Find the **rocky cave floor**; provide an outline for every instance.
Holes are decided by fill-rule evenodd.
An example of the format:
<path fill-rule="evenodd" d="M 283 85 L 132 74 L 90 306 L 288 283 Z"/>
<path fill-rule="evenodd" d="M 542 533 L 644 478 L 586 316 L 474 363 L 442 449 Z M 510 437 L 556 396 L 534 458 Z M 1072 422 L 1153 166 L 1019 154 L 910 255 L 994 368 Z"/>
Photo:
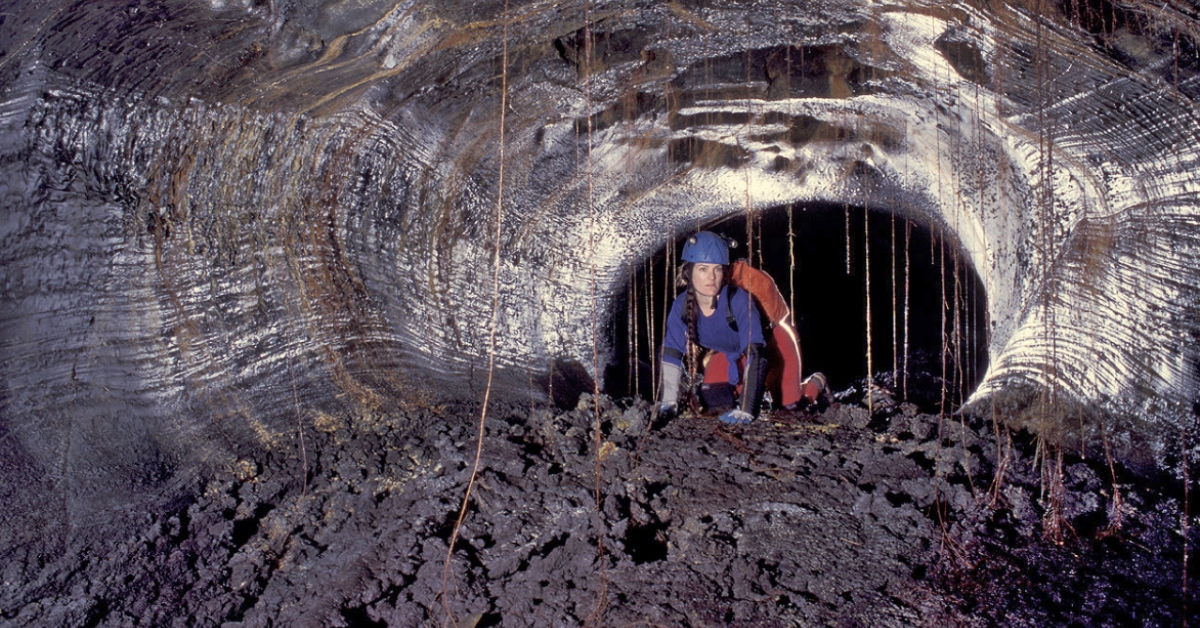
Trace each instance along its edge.
<path fill-rule="evenodd" d="M 445 578 L 447 547 L 474 458 L 478 410 L 464 405 L 414 412 L 345 417 L 319 415 L 305 439 L 306 479 L 298 446 L 291 454 L 243 460 L 197 483 L 192 496 L 113 525 L 81 526 L 65 539 L 20 542 L 4 549 L 0 624 L 16 626 L 717 626 L 1175 626 L 1197 624 L 1200 582 L 1185 580 L 1184 534 L 1194 554 L 1199 535 L 1181 528 L 1182 485 L 1172 474 L 1140 475 L 1104 459 L 1063 452 L 1061 483 L 1042 478 L 1059 464 L 1034 464 L 1042 448 L 1025 434 L 1007 434 L 986 418 L 927 414 L 905 403 L 871 415 L 851 389 L 822 412 L 777 414 L 745 427 L 724 427 L 712 418 L 683 417 L 652 427 L 647 404 L 584 397 L 574 411 L 499 405 L 491 409 L 470 508 Z M 599 416 L 603 438 L 597 457 L 593 426 Z"/>

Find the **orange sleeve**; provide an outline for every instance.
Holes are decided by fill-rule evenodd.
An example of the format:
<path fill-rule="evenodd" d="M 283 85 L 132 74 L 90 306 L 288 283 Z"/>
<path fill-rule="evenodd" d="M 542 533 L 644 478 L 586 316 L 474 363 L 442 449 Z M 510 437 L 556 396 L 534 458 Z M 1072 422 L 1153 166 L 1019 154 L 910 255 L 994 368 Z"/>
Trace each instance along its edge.
<path fill-rule="evenodd" d="M 773 324 L 785 319 L 789 313 L 789 308 L 772 277 L 763 271 L 752 267 L 743 260 L 737 260 L 731 265 L 730 278 L 733 285 L 749 292 L 758 304 L 764 316 Z"/>

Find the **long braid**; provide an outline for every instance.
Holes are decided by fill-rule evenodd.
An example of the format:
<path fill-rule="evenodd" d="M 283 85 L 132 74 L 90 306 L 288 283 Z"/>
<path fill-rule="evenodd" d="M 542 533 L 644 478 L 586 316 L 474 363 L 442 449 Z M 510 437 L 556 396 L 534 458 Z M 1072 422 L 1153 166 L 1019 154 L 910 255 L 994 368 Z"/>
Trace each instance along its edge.
<path fill-rule="evenodd" d="M 688 375 L 688 381 L 686 403 L 693 413 L 699 413 L 699 407 L 695 392 L 700 363 L 700 357 L 702 350 L 698 340 L 697 322 L 699 317 L 699 306 L 694 287 L 691 280 L 692 263 L 683 263 L 680 268 L 677 283 L 687 288 L 684 316 L 686 326 L 688 343 L 686 355 L 686 364 Z"/>

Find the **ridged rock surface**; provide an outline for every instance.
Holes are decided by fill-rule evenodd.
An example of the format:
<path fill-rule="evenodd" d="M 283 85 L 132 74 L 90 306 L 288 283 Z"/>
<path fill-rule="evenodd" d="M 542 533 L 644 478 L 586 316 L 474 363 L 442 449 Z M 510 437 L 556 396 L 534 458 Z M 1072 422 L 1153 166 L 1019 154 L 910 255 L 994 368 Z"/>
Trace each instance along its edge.
<path fill-rule="evenodd" d="M 974 398 L 1047 432 L 1107 439 L 1125 453 L 1140 449 L 1162 460 L 1178 455 L 1178 437 L 1194 430 L 1200 317 L 1200 148 L 1195 7 L 1173 3 L 1094 10 L 903 3 L 683 2 L 518 3 L 480 2 L 285 2 L 45 0 L 0 12 L 0 199 L 0 290 L 0 429 L 26 503 L 46 490 L 69 518 L 83 518 L 245 454 L 300 449 L 303 430 L 327 414 L 483 398 L 493 336 L 497 395 L 543 398 L 556 373 L 601 373 L 614 343 L 609 330 L 630 271 L 700 223 L 736 214 L 821 202 L 884 209 L 929 225 L 956 241 L 986 286 L 990 366 Z"/>

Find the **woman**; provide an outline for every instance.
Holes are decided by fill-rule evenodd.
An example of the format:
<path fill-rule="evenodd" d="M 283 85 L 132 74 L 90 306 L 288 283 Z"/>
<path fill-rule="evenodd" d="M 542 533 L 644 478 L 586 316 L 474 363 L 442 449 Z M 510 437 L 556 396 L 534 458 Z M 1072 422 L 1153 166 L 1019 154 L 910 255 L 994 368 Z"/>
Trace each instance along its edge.
<path fill-rule="evenodd" d="M 690 382 L 702 368 L 705 376 L 700 391 L 703 403 L 710 410 L 726 410 L 719 418 L 724 423 L 748 424 L 758 415 L 763 396 L 766 362 L 762 354 L 765 345 L 760 314 L 749 293 L 726 284 L 729 263 L 729 246 L 723 238 L 704 230 L 689 238 L 684 246 L 679 279 L 688 288 L 676 298 L 669 313 L 663 348 L 663 384 L 659 407 L 659 414 L 669 416 L 677 412 L 679 386 L 683 369 L 688 368 Z"/>
<path fill-rule="evenodd" d="M 729 243 L 715 233 L 703 231 L 688 239 L 683 250 L 678 284 L 688 288 L 676 298 L 669 313 L 663 348 L 663 386 L 658 413 L 668 418 L 677 412 L 679 385 L 684 367 L 688 369 L 691 382 L 702 368 L 705 376 L 700 388 L 701 400 L 709 410 L 722 410 L 735 406 L 719 417 L 725 423 L 747 424 L 757 417 L 762 404 L 764 387 L 770 388 L 776 401 L 789 410 L 800 409 L 820 401 L 827 387 L 825 377 L 819 372 L 802 381 L 798 338 L 790 323 L 790 310 L 769 275 L 740 261 L 730 266 Z M 765 342 L 760 303 L 764 309 L 769 333 Z M 738 286 L 744 286 L 753 291 L 752 295 Z"/>

